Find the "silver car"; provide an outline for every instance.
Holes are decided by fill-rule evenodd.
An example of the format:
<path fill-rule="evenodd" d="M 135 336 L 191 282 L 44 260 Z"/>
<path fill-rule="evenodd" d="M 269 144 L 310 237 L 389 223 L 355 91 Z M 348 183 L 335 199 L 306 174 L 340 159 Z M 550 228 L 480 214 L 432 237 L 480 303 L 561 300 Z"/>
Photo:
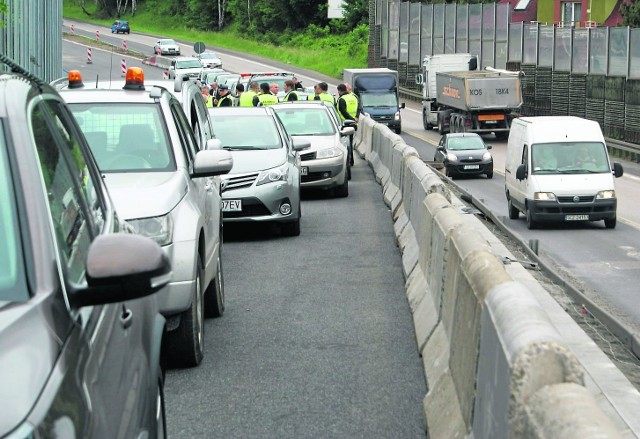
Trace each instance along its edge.
<path fill-rule="evenodd" d="M 169 73 L 169 78 L 174 80 L 177 76 L 186 75 L 191 79 L 195 80 L 198 78 L 203 68 L 199 61 L 197 59 L 190 57 L 177 57 L 172 59 L 168 69 Z"/>
<path fill-rule="evenodd" d="M 204 52 L 198 55 L 192 55 L 199 60 L 202 66 L 206 68 L 222 68 L 222 61 L 216 53 L 210 52 Z"/>
<path fill-rule="evenodd" d="M 108 83 L 94 88 L 71 85 L 61 93 L 69 105 L 89 143 L 120 215 L 138 233 L 152 238 L 161 245 L 172 261 L 174 278 L 171 283 L 159 292 L 160 308 L 167 319 L 167 352 L 173 365 L 192 366 L 199 364 L 203 356 L 204 314 L 221 315 L 224 309 L 220 260 L 221 242 L 221 198 L 213 177 L 230 171 L 232 164 L 231 153 L 221 150 L 199 148 L 188 120 L 180 104 L 168 90 L 158 86 L 140 87 L 143 80 L 132 67 L 133 75 L 128 75 L 124 89 L 109 89 Z"/>
<path fill-rule="evenodd" d="M 289 134 L 294 138 L 298 138 L 310 142 L 311 148 L 300 154 L 301 162 L 301 188 L 315 188 L 333 191 L 334 195 L 338 197 L 347 197 L 349 192 L 349 183 L 350 165 L 348 160 L 349 136 L 354 134 L 354 127 L 341 127 L 331 112 L 334 107 L 321 101 L 295 101 L 273 105 L 273 109 Z"/>
<path fill-rule="evenodd" d="M 300 235 L 300 162 L 297 152 L 309 147 L 310 143 L 299 139 L 292 139 L 286 132 L 270 107 L 222 107 L 209 109 L 213 123 L 214 133 L 224 149 L 231 151 L 234 162 L 232 170 L 223 177 L 223 218 L 225 222 L 278 222 L 283 234 L 291 236 Z"/>
<path fill-rule="evenodd" d="M 176 42 L 172 39 L 161 39 L 157 40 L 154 46 L 154 54 L 167 55 L 180 55 L 180 48 Z"/>

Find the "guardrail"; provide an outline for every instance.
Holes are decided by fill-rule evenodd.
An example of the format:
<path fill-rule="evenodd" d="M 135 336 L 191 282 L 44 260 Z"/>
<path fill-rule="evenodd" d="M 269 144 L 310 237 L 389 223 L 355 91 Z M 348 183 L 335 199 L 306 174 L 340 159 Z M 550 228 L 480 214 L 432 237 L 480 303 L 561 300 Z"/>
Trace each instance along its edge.
<path fill-rule="evenodd" d="M 509 251 L 474 215 L 461 215 L 462 203 L 451 194 L 435 171 L 428 168 L 416 151 L 384 126 L 362 117 L 356 135 L 356 150 L 372 167 L 377 182 L 381 184 L 385 203 L 390 207 L 406 280 L 406 293 L 413 316 L 417 345 L 422 357 L 428 391 L 423 401 L 429 437 L 507 437 L 530 438 L 555 437 L 640 437 L 640 394 L 593 342 L 521 265 L 504 265 L 496 255 L 510 255 Z"/>
<path fill-rule="evenodd" d="M 640 163 L 640 145 L 626 142 L 610 138 L 605 138 L 609 152 L 612 156 L 633 162 Z M 414 90 L 410 90 L 402 87 L 399 87 L 399 93 L 400 97 L 411 101 L 420 102 L 422 101 L 422 93 Z"/>

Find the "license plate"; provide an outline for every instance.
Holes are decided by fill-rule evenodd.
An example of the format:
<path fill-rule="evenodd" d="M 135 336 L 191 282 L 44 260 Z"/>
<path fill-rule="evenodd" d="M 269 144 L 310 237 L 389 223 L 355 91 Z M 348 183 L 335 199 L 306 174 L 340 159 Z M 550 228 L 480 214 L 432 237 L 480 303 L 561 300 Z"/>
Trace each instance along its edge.
<path fill-rule="evenodd" d="M 301 175 L 305 176 L 308 175 L 308 167 L 304 166 L 306 167 L 301 167 Z"/>
<path fill-rule="evenodd" d="M 467 170 L 475 169 L 479 169 L 479 165 L 464 165 L 464 169 Z"/>
<path fill-rule="evenodd" d="M 241 211 L 242 209 L 242 200 L 222 200 L 222 211 L 225 212 L 230 212 Z"/>
<path fill-rule="evenodd" d="M 568 221 L 580 221 L 589 220 L 589 215 L 565 215 L 565 220 Z"/>

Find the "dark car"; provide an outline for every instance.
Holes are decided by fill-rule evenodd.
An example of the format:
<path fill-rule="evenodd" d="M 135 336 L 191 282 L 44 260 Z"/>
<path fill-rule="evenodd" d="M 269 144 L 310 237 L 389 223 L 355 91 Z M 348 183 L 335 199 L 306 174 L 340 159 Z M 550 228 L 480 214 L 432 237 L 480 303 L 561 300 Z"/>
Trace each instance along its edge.
<path fill-rule="evenodd" d="M 160 344 L 164 333 L 165 321 L 158 311 L 155 294 L 171 277 L 170 265 L 161 248 L 149 238 L 128 233 L 115 211 L 87 143 L 65 103 L 52 87 L 30 75 L 11 73 L 0 75 L 0 369 L 0 393 L 2 400 L 0 415 L 0 437 L 31 438 L 57 437 L 62 438 L 166 437 Z M 22 71 L 20 67 L 2 57 L 2 61 L 15 71 Z"/>
<path fill-rule="evenodd" d="M 130 32 L 129 22 L 127 21 L 121 20 L 117 20 L 112 24 L 111 28 L 111 32 L 114 33 L 124 33 L 129 34 Z"/>
<path fill-rule="evenodd" d="M 490 145 L 486 145 L 481 136 L 475 133 L 449 133 L 442 136 L 434 156 L 434 161 L 443 163 L 445 168 L 445 174 L 449 177 L 465 175 L 478 175 L 485 174 L 489 179 L 493 177 L 493 159 L 491 154 L 488 150 L 492 148 Z"/>

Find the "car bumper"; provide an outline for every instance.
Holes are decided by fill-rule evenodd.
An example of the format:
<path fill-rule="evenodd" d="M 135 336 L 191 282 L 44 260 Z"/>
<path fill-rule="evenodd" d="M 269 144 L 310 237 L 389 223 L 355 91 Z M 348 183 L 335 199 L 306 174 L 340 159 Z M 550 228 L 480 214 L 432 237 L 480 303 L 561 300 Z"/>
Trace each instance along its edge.
<path fill-rule="evenodd" d="M 318 188 L 329 189 L 344 184 L 346 176 L 346 156 L 343 152 L 340 156 L 326 159 L 305 160 L 301 162 L 301 188 Z M 306 176 L 304 170 L 306 167 Z"/>
<path fill-rule="evenodd" d="M 299 217 L 299 201 L 300 199 L 299 188 L 287 182 L 277 182 L 243 188 L 229 189 L 224 192 L 222 198 L 224 200 L 240 200 L 242 204 L 242 211 L 223 211 L 223 222 L 263 222 L 276 221 L 289 222 Z M 291 206 L 291 213 L 284 215 L 280 211 L 280 206 L 287 201 Z"/>
<path fill-rule="evenodd" d="M 446 162 L 445 167 L 451 172 L 462 175 L 478 175 L 492 173 L 493 171 L 493 161 L 483 161 L 474 163 Z"/>
<path fill-rule="evenodd" d="M 173 276 L 172 281 L 157 293 L 158 300 L 160 311 L 163 315 L 168 316 L 182 312 L 190 308 L 193 298 L 195 283 L 195 272 L 197 252 L 197 240 L 175 242 L 163 247 L 163 249 L 171 261 L 172 271 Z"/>
<path fill-rule="evenodd" d="M 564 222 L 587 221 L 597 221 L 607 219 L 612 219 L 616 217 L 617 199 L 606 199 L 604 200 L 598 200 L 588 203 L 560 203 L 556 201 L 541 201 L 529 200 L 528 204 L 533 220 L 537 222 Z"/>

